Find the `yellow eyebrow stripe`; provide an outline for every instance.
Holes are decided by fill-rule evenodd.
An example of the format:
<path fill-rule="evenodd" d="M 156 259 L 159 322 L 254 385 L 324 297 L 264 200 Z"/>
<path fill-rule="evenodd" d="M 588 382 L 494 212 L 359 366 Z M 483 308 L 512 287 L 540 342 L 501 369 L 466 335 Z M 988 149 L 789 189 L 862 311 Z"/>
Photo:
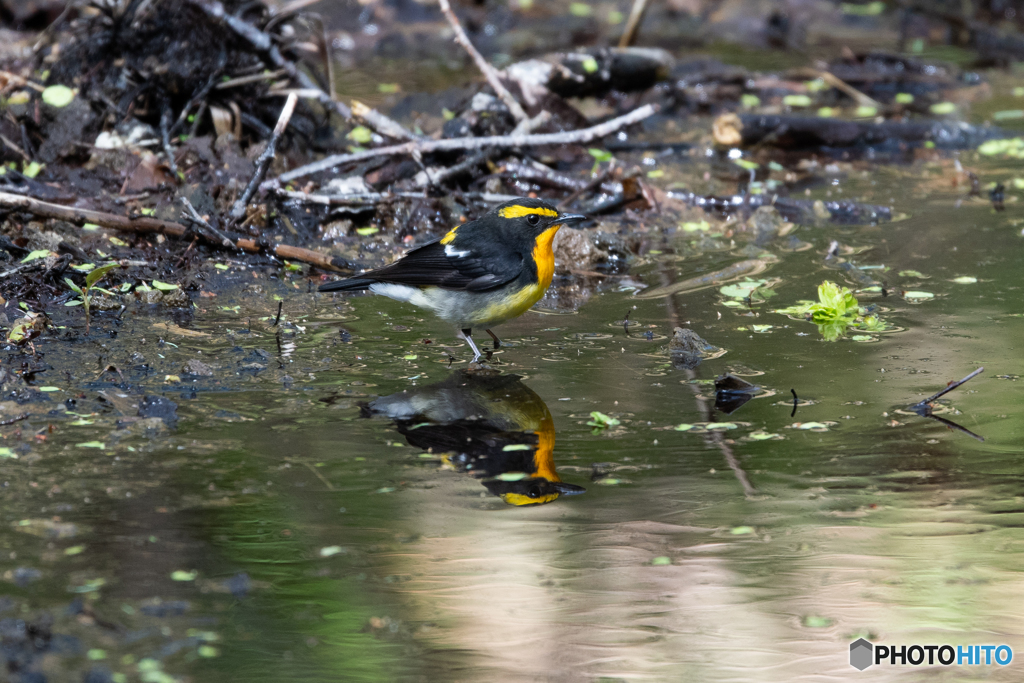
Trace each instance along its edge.
<path fill-rule="evenodd" d="M 515 218 L 530 215 L 539 215 L 551 217 L 558 217 L 557 211 L 551 209 L 543 208 L 529 207 L 521 205 L 513 205 L 500 210 L 499 215 L 504 218 Z"/>
<path fill-rule="evenodd" d="M 456 236 L 456 232 L 459 226 L 454 227 L 440 240 L 441 243 L 446 245 L 450 243 L 454 240 Z"/>

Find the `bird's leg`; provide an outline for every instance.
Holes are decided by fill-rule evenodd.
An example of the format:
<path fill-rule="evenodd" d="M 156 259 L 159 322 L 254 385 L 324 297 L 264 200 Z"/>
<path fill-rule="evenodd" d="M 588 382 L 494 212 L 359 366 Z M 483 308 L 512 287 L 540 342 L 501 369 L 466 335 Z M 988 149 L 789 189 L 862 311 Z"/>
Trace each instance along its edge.
<path fill-rule="evenodd" d="M 493 339 L 493 348 L 496 350 L 500 348 L 501 344 L 500 339 L 489 329 L 485 329 L 486 333 Z"/>
<path fill-rule="evenodd" d="M 470 363 L 474 363 L 478 361 L 481 356 L 481 352 L 476 345 L 471 336 L 471 328 L 467 328 L 460 331 L 460 336 L 465 339 L 474 352 L 474 357 Z"/>

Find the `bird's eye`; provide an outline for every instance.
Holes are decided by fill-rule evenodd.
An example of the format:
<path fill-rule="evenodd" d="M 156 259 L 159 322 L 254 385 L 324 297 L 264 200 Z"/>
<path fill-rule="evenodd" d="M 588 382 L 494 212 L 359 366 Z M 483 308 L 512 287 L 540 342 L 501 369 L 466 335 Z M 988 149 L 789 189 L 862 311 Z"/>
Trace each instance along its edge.
<path fill-rule="evenodd" d="M 528 223 L 532 226 L 536 226 L 540 221 L 540 216 L 537 214 L 528 214 L 527 219 Z"/>

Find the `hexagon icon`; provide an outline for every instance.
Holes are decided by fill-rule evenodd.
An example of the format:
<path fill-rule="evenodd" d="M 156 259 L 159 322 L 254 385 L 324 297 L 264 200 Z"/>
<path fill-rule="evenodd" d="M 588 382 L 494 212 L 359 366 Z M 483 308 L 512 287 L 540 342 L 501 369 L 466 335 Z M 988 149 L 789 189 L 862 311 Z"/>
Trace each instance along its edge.
<path fill-rule="evenodd" d="M 871 666 L 873 662 L 873 644 L 862 637 L 850 644 L 850 665 L 862 671 Z"/>

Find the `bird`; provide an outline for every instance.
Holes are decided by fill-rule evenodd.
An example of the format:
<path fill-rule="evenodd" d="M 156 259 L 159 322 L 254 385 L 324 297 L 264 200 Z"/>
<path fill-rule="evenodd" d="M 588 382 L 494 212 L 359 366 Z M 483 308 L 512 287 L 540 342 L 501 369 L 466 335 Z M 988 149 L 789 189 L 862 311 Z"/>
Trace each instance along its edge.
<path fill-rule="evenodd" d="M 472 338 L 472 328 L 484 328 L 494 341 L 494 349 L 500 348 L 500 339 L 491 331 L 492 327 L 522 314 L 543 297 L 551 283 L 554 271 L 553 238 L 561 227 L 585 220 L 586 216 L 561 212 L 545 201 L 531 198 L 518 198 L 499 205 L 478 219 L 456 226 L 439 239 L 411 250 L 394 263 L 350 278 L 326 283 L 318 287 L 321 292 L 366 290 L 430 310 L 442 319 L 455 325 L 474 353 L 473 364 L 482 354 Z"/>

